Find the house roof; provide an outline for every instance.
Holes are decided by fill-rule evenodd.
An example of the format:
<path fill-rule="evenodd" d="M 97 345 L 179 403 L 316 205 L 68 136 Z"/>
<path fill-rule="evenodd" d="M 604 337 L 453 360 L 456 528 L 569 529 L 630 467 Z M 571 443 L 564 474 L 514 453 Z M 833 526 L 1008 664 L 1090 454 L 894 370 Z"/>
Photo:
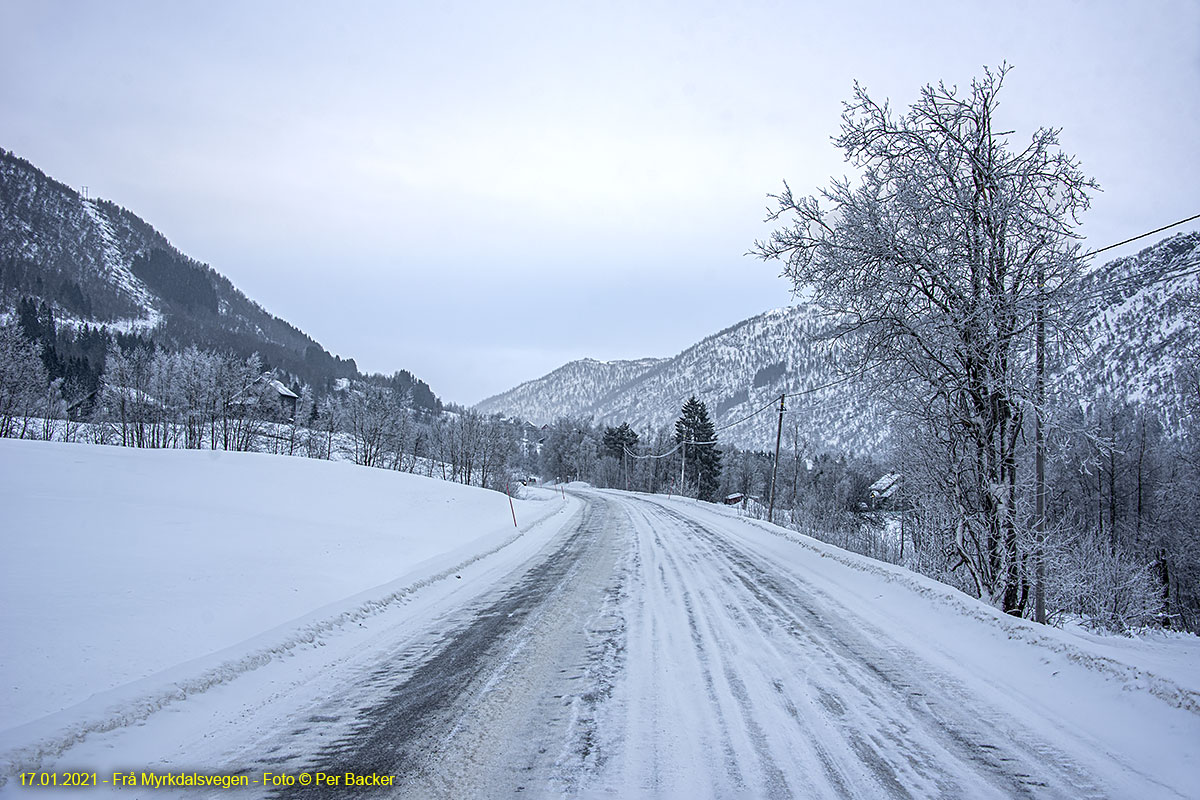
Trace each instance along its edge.
<path fill-rule="evenodd" d="M 111 392 L 121 397 L 128 402 L 141 403 L 158 407 L 162 405 L 158 399 L 147 393 L 138 389 L 111 384 L 106 385 Z"/>
<path fill-rule="evenodd" d="M 276 391 L 281 397 L 298 398 L 298 395 L 293 392 L 285 385 L 277 379 L 270 380 L 268 385 Z"/>
<path fill-rule="evenodd" d="M 873 496 L 882 497 L 891 497 L 898 490 L 901 476 L 899 473 L 889 473 L 882 476 L 868 488 Z"/>

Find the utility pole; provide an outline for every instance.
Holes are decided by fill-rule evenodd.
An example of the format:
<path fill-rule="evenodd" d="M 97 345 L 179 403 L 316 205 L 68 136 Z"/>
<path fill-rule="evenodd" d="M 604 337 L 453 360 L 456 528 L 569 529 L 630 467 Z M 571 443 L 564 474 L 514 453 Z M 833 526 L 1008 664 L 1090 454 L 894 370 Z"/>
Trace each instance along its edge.
<path fill-rule="evenodd" d="M 785 408 L 784 403 L 786 394 L 781 392 L 778 418 L 777 437 L 771 482 L 768 517 L 768 522 L 773 522 L 773 511 L 775 500 L 775 496 L 776 482 L 781 441 L 783 416 Z"/>
<path fill-rule="evenodd" d="M 1045 501 L 1046 497 L 1044 413 L 1045 397 L 1045 298 L 1044 291 L 1045 271 L 1044 262 L 1039 258 L 1038 267 L 1038 291 L 1035 311 L 1036 321 L 1035 434 L 1035 507 L 1034 530 L 1037 544 L 1035 590 L 1035 620 L 1041 624 L 1046 624 L 1045 593 Z"/>
<path fill-rule="evenodd" d="M 687 441 L 685 437 L 681 443 L 681 478 L 680 489 L 681 497 L 686 497 L 685 486 L 686 456 L 686 447 Z"/>

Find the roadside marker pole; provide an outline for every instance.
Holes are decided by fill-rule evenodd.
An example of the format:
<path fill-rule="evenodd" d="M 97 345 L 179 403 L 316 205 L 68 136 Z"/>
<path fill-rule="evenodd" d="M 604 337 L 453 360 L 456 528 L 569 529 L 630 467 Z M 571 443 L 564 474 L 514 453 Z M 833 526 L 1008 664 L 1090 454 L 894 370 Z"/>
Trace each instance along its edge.
<path fill-rule="evenodd" d="M 513 503 L 510 489 L 511 485 L 506 483 L 506 493 L 510 502 L 510 510 L 512 514 L 514 525 L 514 527 L 519 527 L 517 524 L 517 520 L 515 514 L 515 508 Z"/>

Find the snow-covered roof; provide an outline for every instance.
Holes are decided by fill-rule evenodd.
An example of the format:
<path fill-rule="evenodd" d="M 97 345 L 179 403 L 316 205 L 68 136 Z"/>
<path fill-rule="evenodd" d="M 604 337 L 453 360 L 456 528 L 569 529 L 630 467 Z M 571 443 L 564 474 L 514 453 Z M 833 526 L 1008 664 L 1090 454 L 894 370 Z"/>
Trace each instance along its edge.
<path fill-rule="evenodd" d="M 269 381 L 269 385 L 282 397 L 298 398 L 298 395 L 293 392 L 285 385 L 277 379 L 273 379 Z"/>
<path fill-rule="evenodd" d="M 108 384 L 107 387 L 109 391 L 121 397 L 128 402 L 141 403 L 154 406 L 161 406 L 160 400 L 141 390 L 133 388 L 120 386 L 113 384 Z"/>
<path fill-rule="evenodd" d="M 869 487 L 870 494 L 876 497 L 891 497 L 898 489 L 901 476 L 899 473 L 888 473 L 881 477 Z"/>

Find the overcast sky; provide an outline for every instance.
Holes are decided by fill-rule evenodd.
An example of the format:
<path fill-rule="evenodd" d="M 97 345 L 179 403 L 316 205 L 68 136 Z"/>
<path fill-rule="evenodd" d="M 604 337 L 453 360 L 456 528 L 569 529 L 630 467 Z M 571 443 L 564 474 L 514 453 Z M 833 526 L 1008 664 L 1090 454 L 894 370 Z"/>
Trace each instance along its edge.
<path fill-rule="evenodd" d="M 470 404 L 583 356 L 608 359 L 671 355 L 725 326 L 791 300 L 777 267 L 742 255 L 771 229 L 762 223 L 767 195 L 787 180 L 797 193 L 809 193 L 847 170 L 829 141 L 855 80 L 901 109 L 915 100 L 921 85 L 941 79 L 964 86 L 987 65 L 1014 64 L 1001 97 L 1000 122 L 1024 140 L 1039 125 L 1062 127 L 1061 141 L 1103 188 L 1084 220 L 1088 246 L 1096 248 L 1200 212 L 1200 1 L 1125 2 L 773 3 L 546 2 L 542 3 L 63 2 L 0 0 L 6 35 L 0 54 L 0 143 L 59 180 L 117 202 L 150 222 L 186 254 L 212 265 L 256 301 L 367 371 L 411 370 L 446 400 Z"/>

